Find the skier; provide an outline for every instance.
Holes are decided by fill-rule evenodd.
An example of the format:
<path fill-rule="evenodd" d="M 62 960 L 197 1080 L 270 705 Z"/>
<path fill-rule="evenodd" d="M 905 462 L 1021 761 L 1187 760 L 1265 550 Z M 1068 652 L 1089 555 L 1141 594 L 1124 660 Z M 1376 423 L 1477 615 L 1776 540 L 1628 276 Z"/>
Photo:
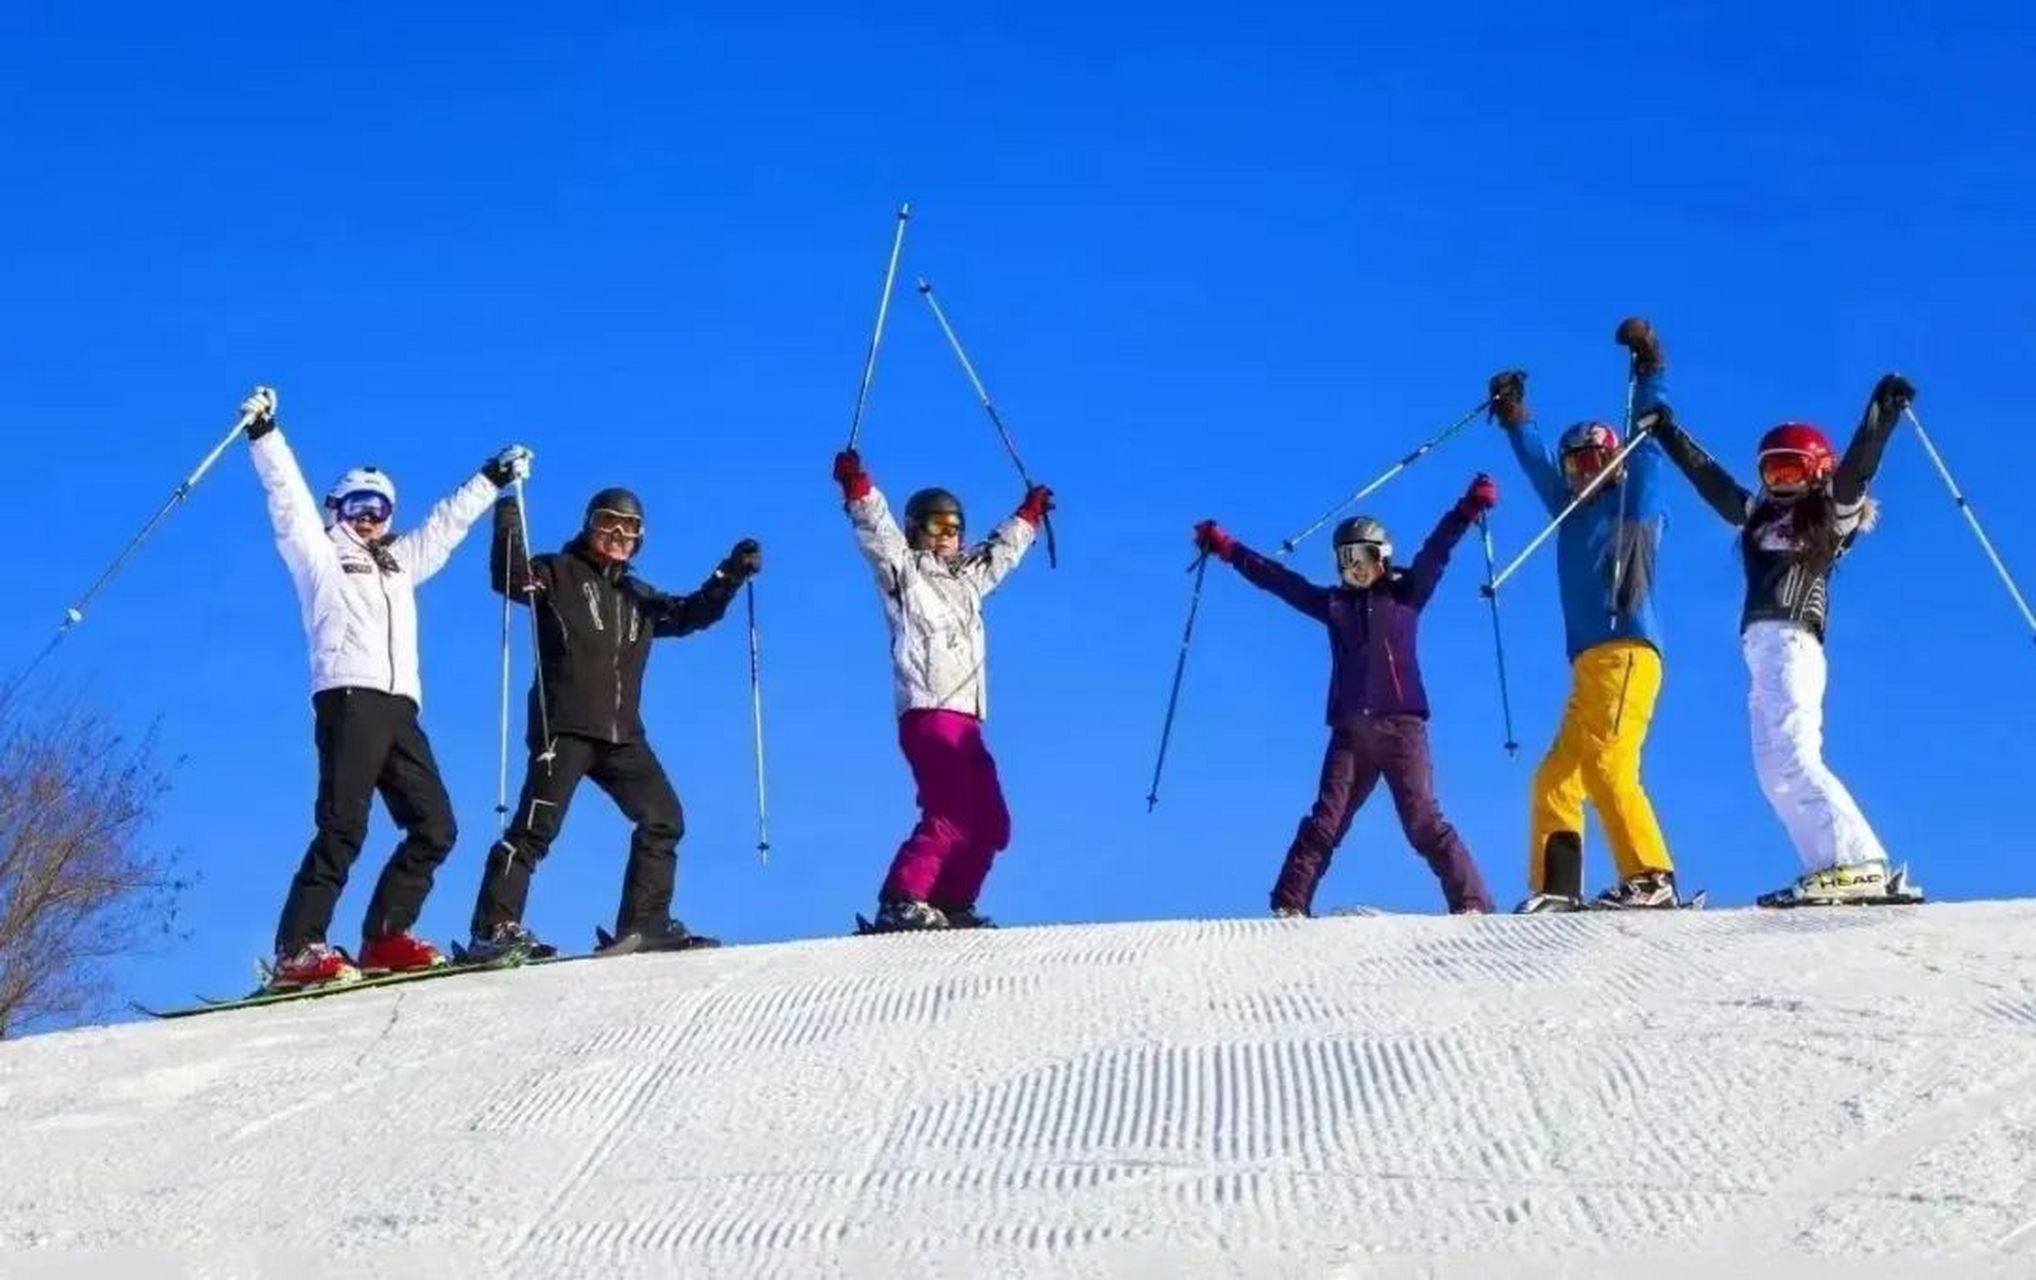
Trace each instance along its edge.
<path fill-rule="evenodd" d="M 1529 895 L 1518 911 L 1583 910 L 1583 819 L 1586 799 L 1597 812 L 1619 877 L 1594 903 L 1600 908 L 1670 908 L 1680 905 L 1673 862 L 1641 778 L 1642 751 L 1662 681 L 1661 631 L 1653 603 L 1656 557 L 1666 522 L 1659 443 L 1648 437 L 1635 446 L 1606 481 L 1563 522 L 1558 536 L 1557 569 L 1573 683 L 1561 725 L 1535 776 L 1530 819 Z M 1523 470 L 1552 517 L 1557 516 L 1616 460 L 1622 445 L 1617 429 L 1601 421 L 1580 422 L 1565 430 L 1552 457 L 1538 435 L 1524 395 L 1524 374 L 1508 371 L 1490 379 L 1491 415 L 1502 427 Z M 1616 339 L 1633 351 L 1635 421 L 1642 419 L 1663 393 L 1663 371 L 1622 324 Z"/>
<path fill-rule="evenodd" d="M 1879 379 L 1842 461 L 1821 429 L 1803 422 L 1782 423 L 1762 437 L 1756 459 L 1760 488 L 1756 493 L 1741 486 L 1666 413 L 1657 432 L 1667 454 L 1712 508 L 1737 529 L 1747 585 L 1740 620 L 1741 648 L 1750 673 L 1749 710 L 1755 770 L 1764 793 L 1794 844 L 1804 872 L 1791 885 L 1756 898 L 1761 906 L 1778 907 L 1869 901 L 1921 901 L 1904 870 L 1891 871 L 1887 854 L 1850 792 L 1824 762 L 1822 747 L 1830 575 L 1860 533 L 1871 530 L 1877 513 L 1867 493 L 1891 434 L 1916 392 L 1898 373 Z M 1658 335 L 1643 325 L 1635 330 L 1636 343 L 1657 367 L 1662 363 Z"/>
<path fill-rule="evenodd" d="M 1316 888 L 1361 806 L 1382 777 L 1394 802 L 1405 837 L 1435 872 L 1450 912 L 1487 914 L 1494 909 L 1479 871 L 1458 833 L 1444 818 L 1435 795 L 1427 728 L 1429 706 L 1419 668 L 1416 639 L 1421 612 L 1434 593 L 1455 543 L 1498 500 L 1496 483 L 1480 474 L 1462 498 L 1446 512 L 1406 570 L 1393 565 L 1391 543 L 1383 524 L 1368 515 L 1346 518 L 1333 533 L 1340 585 L 1325 588 L 1246 547 L 1210 519 L 1195 526 L 1196 546 L 1232 565 L 1247 580 L 1327 627 L 1332 658 L 1327 713 L 1330 735 L 1313 810 L 1302 821 L 1270 895 L 1275 917 L 1310 916 Z"/>
<path fill-rule="evenodd" d="M 537 958 L 556 953 L 521 923 L 533 873 L 557 837 L 574 793 L 583 777 L 601 787 L 634 825 L 614 936 L 619 950 L 674 950 L 719 944 L 671 917 L 677 847 L 684 832 L 682 805 L 647 739 L 640 711 L 642 682 L 652 639 L 685 636 L 717 623 L 742 585 L 761 569 L 761 547 L 754 539 L 740 539 L 694 594 L 666 596 L 641 581 L 630 568 L 646 537 L 643 506 L 632 491 L 611 487 L 596 493 L 586 506 L 581 529 L 559 553 L 530 555 L 524 544 L 521 504 L 510 494 L 496 504 L 490 570 L 492 588 L 538 611 L 537 667 L 530 694 L 527 732 L 530 755 L 514 818 L 488 856 L 471 923 L 468 953 L 476 959 Z"/>
<path fill-rule="evenodd" d="M 310 646 L 319 781 L 314 816 L 316 831 L 283 905 L 266 989 L 281 990 L 359 979 L 362 972 L 396 972 L 443 964 L 438 950 L 409 932 L 457 835 L 453 811 L 427 738 L 417 718 L 422 700 L 414 588 L 442 567 L 499 490 L 530 472 L 532 454 L 520 445 L 507 447 L 429 514 L 421 526 L 397 538 L 389 535 L 397 493 L 388 475 L 370 466 L 347 471 L 325 496 L 323 519 L 276 419 L 277 396 L 260 386 L 241 405 L 253 464 L 263 487 L 278 547 L 295 585 Z M 372 797 L 377 792 L 406 835 L 381 873 L 366 914 L 358 966 L 325 939 L 334 911 L 365 838 Z"/>
<path fill-rule="evenodd" d="M 906 503 L 906 531 L 900 532 L 884 494 L 874 487 L 854 449 L 837 454 L 833 467 L 858 544 L 874 570 L 889 630 L 900 744 L 915 781 L 921 816 L 912 834 L 899 848 L 880 892 L 876 929 L 901 930 L 990 927 L 976 905 L 994 859 L 1010 842 L 1010 817 L 981 728 L 986 714 L 986 640 L 982 601 L 1022 559 L 1054 504 L 1051 489 L 1032 485 L 1017 512 L 977 545 L 965 548 L 962 504 L 945 489 L 918 490 Z"/>

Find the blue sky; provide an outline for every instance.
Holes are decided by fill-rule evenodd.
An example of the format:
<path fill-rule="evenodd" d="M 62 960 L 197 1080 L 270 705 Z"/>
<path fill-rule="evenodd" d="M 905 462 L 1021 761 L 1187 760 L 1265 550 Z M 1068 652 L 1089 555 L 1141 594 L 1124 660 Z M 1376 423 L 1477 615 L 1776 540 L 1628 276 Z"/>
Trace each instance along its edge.
<path fill-rule="evenodd" d="M 991 604 L 991 740 L 1017 823 L 983 906 L 1009 923 L 1257 913 L 1316 780 L 1327 651 L 1317 629 L 1224 571 L 1211 572 L 1159 811 L 1143 804 L 1186 601 L 1189 526 L 1207 514 L 1268 547 L 1479 398 L 1490 371 L 1524 366 L 1544 423 L 1618 413 L 1624 367 L 1609 334 L 1625 313 L 1656 320 L 1684 420 L 1743 474 L 1764 427 L 1797 416 L 1846 433 L 1881 371 L 1911 374 L 1920 411 L 2012 566 L 2036 576 L 2036 516 L 2020 500 L 2035 455 L 2020 375 L 2033 344 L 2031 113 L 2018 57 L 2033 19 L 2012 5 L 1952 16 L 1893 7 L 1417 6 L 1384 13 L 1302 6 L 820 7 L 530 5 L 481 20 L 469 6 L 12 6 L 0 12 L 6 277 L 0 410 L 12 483 L 0 524 L 17 563 L 1 666 L 28 660 L 75 596 L 223 429 L 250 384 L 273 383 L 314 484 L 364 461 L 392 470 L 411 518 L 506 441 L 534 447 L 533 537 L 562 542 L 592 489 L 632 484 L 651 512 L 643 572 L 668 590 L 694 585 L 738 536 L 758 536 L 774 858 L 757 865 L 741 619 L 654 654 L 645 713 L 688 810 L 678 914 L 735 943 L 841 932 L 872 895 L 915 811 L 894 735 L 881 615 L 827 472 L 845 432 L 894 208 L 915 205 L 904 272 L 931 276 L 1037 474 L 1060 491 L 1061 569 L 1029 562 Z M 175 940 L 122 971 L 131 994 L 160 1002 L 244 985 L 308 835 L 314 774 L 304 641 L 244 450 L 237 447 L 96 605 L 40 679 L 138 730 L 159 719 L 176 785 L 151 836 L 201 874 Z M 1903 433 L 1877 487 L 1886 518 L 1837 580 L 1829 755 L 1891 847 L 1938 898 L 2021 895 L 2036 889 L 2022 736 L 2036 680 L 2031 641 L 1914 439 Z M 1686 884 L 1738 902 L 1793 875 L 1795 858 L 1752 778 L 1735 629 L 1740 580 L 1728 530 L 1679 486 L 1661 574 L 1668 674 L 1646 772 Z M 1441 798 L 1504 902 L 1523 890 L 1527 785 L 1567 688 L 1551 560 L 1538 556 L 1503 598 L 1522 756 L 1505 758 L 1479 555 L 1466 543 L 1423 625 Z M 495 820 L 497 624 L 479 536 L 422 595 L 426 714 L 464 829 L 422 923 L 441 940 L 463 927 Z M 1018 502 L 1019 483 L 910 289 L 899 293 L 865 429 L 865 460 L 892 493 L 936 482 L 961 492 L 979 530 Z M 627 829 L 590 791 L 536 881 L 530 923 L 573 946 L 613 915 Z M 1368 503 L 1411 546 L 1479 468 L 1499 477 L 1502 556 L 1540 523 L 1495 430 L 1480 425 Z M 1319 901 L 1437 910 L 1436 886 L 1380 802 L 1357 821 Z M 333 935 L 348 946 L 393 833 L 381 811 Z M 1299 563 L 1328 578 L 1320 539 Z"/>

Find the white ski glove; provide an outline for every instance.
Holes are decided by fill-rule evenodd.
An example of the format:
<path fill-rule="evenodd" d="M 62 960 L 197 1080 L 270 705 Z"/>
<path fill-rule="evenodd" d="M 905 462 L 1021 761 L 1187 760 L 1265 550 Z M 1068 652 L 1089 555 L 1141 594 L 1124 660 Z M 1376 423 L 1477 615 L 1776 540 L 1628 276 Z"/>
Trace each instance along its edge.
<path fill-rule="evenodd" d="M 507 488 L 510 484 L 530 478 L 534 456 L 529 448 L 519 445 L 511 445 L 490 459 L 482 468 L 484 474 L 499 488 Z"/>
<path fill-rule="evenodd" d="M 275 426 L 278 403 L 277 393 L 271 388 L 259 386 L 241 404 L 241 413 L 246 422 L 246 432 L 250 440 L 257 439 Z"/>

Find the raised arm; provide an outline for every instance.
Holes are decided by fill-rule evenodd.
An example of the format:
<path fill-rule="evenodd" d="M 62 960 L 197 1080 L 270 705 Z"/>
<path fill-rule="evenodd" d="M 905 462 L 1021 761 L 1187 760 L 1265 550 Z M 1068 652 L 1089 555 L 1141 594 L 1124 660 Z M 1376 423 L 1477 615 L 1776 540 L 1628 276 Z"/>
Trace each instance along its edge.
<path fill-rule="evenodd" d="M 1635 506 L 1665 512 L 1665 496 L 1659 493 L 1660 463 L 1663 455 L 1685 474 L 1699 494 L 1722 518 L 1736 527 L 1745 524 L 1754 497 L 1680 427 L 1669 402 L 1665 377 L 1666 363 L 1658 335 L 1644 318 L 1628 317 L 1615 331 L 1615 341 L 1629 350 L 1636 384 L 1634 403 L 1635 429 L 1649 428 L 1661 447 L 1658 452 L 1643 444 L 1628 458 L 1629 481 L 1635 485 Z"/>
<path fill-rule="evenodd" d="M 1205 520 L 1195 527 L 1195 540 L 1198 548 L 1232 565 L 1245 580 L 1279 598 L 1298 611 L 1320 622 L 1328 623 L 1330 589 L 1318 587 L 1296 573 L 1239 543 L 1212 520 Z"/>
<path fill-rule="evenodd" d="M 651 613 L 654 637 L 675 638 L 705 629 L 721 620 L 741 586 L 761 568 L 761 547 L 754 539 L 742 539 L 694 593 L 682 595 L 663 595 L 637 582 L 635 591 Z"/>
<path fill-rule="evenodd" d="M 521 446 L 509 446 L 485 463 L 480 470 L 455 492 L 435 505 L 422 523 L 390 544 L 391 553 L 418 584 L 436 574 L 501 491 L 514 481 L 529 476 L 531 453 Z"/>
<path fill-rule="evenodd" d="M 1865 498 L 1867 488 L 1876 474 L 1887 443 L 1903 414 L 1915 397 L 1914 385 L 1900 375 L 1891 373 L 1883 376 L 1877 384 L 1855 433 L 1833 477 L 1832 498 L 1841 510 L 1857 507 Z"/>
<path fill-rule="evenodd" d="M 1504 430 L 1509 445 L 1533 489 L 1550 515 L 1558 515 L 1570 500 L 1561 472 L 1535 427 L 1531 411 L 1524 398 L 1525 372 L 1507 371 L 1493 376 L 1489 381 L 1490 415 Z"/>
<path fill-rule="evenodd" d="M 250 457 L 265 494 L 267 508 L 278 548 L 301 594 L 307 593 L 325 576 L 338 570 L 337 555 L 296 458 L 276 424 L 274 392 L 260 387 L 243 405 L 243 411 L 254 415 L 249 424 Z"/>
<path fill-rule="evenodd" d="M 1034 486 L 1016 513 L 1001 524 L 981 543 L 970 550 L 964 561 L 961 573 L 982 595 L 988 595 L 1015 568 L 1036 540 L 1038 529 L 1054 505 L 1051 491 L 1043 486 Z"/>
<path fill-rule="evenodd" d="M 846 510 L 860 550 L 878 572 L 896 575 L 910 551 L 907 540 L 895 521 L 886 499 L 863 469 L 857 452 L 850 450 L 837 454 L 832 474 L 842 488 Z"/>
<path fill-rule="evenodd" d="M 1436 590 L 1453 549 L 1476 519 L 1497 504 L 1497 485 L 1488 475 L 1479 474 L 1463 497 L 1446 512 L 1418 551 L 1407 571 L 1402 588 L 1406 601 L 1416 608 L 1424 607 Z"/>

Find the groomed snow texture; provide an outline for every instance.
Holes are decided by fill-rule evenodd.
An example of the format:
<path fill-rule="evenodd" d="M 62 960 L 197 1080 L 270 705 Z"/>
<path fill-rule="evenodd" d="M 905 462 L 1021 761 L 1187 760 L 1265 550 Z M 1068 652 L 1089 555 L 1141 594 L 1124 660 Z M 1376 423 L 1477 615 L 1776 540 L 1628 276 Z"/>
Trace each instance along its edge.
<path fill-rule="evenodd" d="M 465 976 L 274 1009 L 40 1036 L 0 1046 L 0 1276 L 575 1278 L 634 1276 L 1726 1276 L 2036 1276 L 2036 904 L 1968 904 L 1905 909 L 1468 918 L 1394 916 L 1108 925 L 803 942 Z"/>

